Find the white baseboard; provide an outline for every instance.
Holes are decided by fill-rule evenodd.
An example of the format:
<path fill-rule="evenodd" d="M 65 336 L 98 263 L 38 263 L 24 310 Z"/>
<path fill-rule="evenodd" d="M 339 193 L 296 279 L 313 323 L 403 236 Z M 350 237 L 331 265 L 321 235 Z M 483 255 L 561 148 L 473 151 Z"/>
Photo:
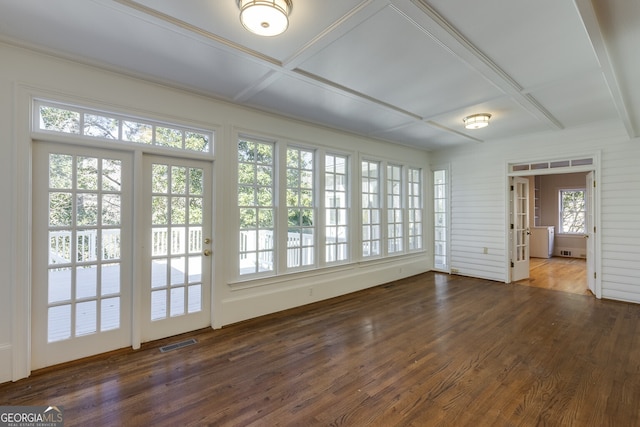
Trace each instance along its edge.
<path fill-rule="evenodd" d="M 8 344 L 0 344 L 0 383 L 5 383 L 13 380 L 12 366 L 12 357 L 13 349 L 12 345 L 7 343 Z"/>
<path fill-rule="evenodd" d="M 300 280 L 293 280 L 289 286 L 265 287 L 264 291 L 245 293 L 239 291 L 237 297 L 226 298 L 222 303 L 218 318 L 222 326 L 308 304 L 347 294 L 425 272 L 430 270 L 425 265 L 424 259 L 403 263 L 382 263 L 378 265 L 358 266 L 342 271 Z"/>

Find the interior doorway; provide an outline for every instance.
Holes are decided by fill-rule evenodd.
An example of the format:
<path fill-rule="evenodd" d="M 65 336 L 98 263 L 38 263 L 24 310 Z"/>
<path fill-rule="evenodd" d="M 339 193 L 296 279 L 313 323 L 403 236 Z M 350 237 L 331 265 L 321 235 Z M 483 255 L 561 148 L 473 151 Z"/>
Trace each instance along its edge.
<path fill-rule="evenodd" d="M 509 257 L 508 262 L 510 282 L 521 285 L 544 288 L 577 294 L 601 296 L 600 285 L 597 275 L 599 260 L 599 253 L 595 234 L 599 199 L 595 178 L 597 162 L 595 156 L 589 159 L 513 164 L 509 164 L 510 174 L 508 179 L 509 201 L 508 231 L 509 239 Z M 526 195 L 522 194 L 523 185 L 517 186 L 524 179 L 528 180 L 530 189 Z M 526 228 L 519 225 L 520 219 L 526 216 L 530 218 Z M 526 263 L 522 262 L 522 254 L 527 255 Z M 527 266 L 526 272 L 517 264 Z M 581 204 L 576 203 L 571 197 L 579 199 Z M 521 247 L 524 242 L 526 250 Z"/>

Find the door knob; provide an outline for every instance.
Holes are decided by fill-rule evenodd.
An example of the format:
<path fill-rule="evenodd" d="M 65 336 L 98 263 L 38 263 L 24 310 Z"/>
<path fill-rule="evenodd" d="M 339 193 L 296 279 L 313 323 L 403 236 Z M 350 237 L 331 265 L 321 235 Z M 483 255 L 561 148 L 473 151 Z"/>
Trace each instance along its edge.
<path fill-rule="evenodd" d="M 207 249 L 205 250 L 204 250 L 203 254 L 206 256 L 211 256 L 212 252 L 211 250 Z"/>

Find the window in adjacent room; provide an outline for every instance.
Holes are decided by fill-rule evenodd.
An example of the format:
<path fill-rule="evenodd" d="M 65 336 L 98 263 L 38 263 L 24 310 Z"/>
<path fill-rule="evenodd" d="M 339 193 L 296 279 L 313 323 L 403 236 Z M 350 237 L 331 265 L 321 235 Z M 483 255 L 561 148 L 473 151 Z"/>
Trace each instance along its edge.
<path fill-rule="evenodd" d="M 586 208 L 585 189 L 561 189 L 559 192 L 559 215 L 560 233 L 567 234 L 582 234 L 586 233 Z"/>

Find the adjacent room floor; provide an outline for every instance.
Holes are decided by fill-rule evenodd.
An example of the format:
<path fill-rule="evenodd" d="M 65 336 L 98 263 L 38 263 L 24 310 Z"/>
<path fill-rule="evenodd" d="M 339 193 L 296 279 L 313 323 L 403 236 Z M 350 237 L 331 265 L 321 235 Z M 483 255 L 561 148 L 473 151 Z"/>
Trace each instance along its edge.
<path fill-rule="evenodd" d="M 530 277 L 514 283 L 516 284 L 530 286 L 584 295 L 592 295 L 588 288 L 586 274 L 586 260 L 578 258 L 553 257 L 551 258 L 530 258 Z"/>

